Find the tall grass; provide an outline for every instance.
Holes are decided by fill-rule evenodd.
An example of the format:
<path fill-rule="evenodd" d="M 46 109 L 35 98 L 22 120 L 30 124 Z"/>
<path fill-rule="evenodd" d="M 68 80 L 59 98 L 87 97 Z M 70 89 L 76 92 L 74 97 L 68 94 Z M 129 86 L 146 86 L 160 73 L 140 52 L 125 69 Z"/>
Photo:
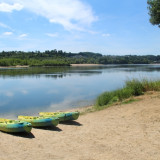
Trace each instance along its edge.
<path fill-rule="evenodd" d="M 134 79 L 132 80 L 126 81 L 125 85 L 122 89 L 114 90 L 116 91 L 106 92 L 104 93 L 99 96 L 98 97 L 96 101 L 96 106 L 98 106 L 98 107 L 111 104 L 115 102 L 122 101 L 133 96 L 138 96 L 144 94 L 144 92 L 151 91 L 160 91 L 160 80 L 154 81 L 152 81 L 147 79 L 137 80 L 139 79 Z"/>

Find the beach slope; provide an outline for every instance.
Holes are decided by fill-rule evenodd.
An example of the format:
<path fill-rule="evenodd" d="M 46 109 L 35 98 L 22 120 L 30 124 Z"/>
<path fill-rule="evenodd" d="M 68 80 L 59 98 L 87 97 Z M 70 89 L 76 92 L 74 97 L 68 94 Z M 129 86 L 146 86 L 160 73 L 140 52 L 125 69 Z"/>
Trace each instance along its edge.
<path fill-rule="evenodd" d="M 33 129 L 31 134 L 8 134 L 0 132 L 1 141 L 0 142 L 0 159 L 3 160 L 15 159 L 18 160 L 45 160 L 108 160 L 135 160 L 139 159 L 144 160 L 158 160 L 160 157 L 160 93 L 150 93 L 139 97 L 140 100 L 129 104 L 117 105 L 108 108 L 104 110 L 86 114 L 81 116 L 76 122 L 63 124 L 58 125 L 58 128 L 42 129 Z"/>

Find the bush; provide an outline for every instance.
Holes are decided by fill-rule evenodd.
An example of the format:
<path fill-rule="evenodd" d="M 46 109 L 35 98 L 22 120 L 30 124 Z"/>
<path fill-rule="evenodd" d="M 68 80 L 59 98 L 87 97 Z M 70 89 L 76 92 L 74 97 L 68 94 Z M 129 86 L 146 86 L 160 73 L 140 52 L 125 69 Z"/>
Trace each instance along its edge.
<path fill-rule="evenodd" d="M 149 91 L 160 91 L 160 81 L 149 81 L 145 79 L 143 81 L 144 88 L 144 92 Z"/>
<path fill-rule="evenodd" d="M 96 102 L 98 106 L 102 106 L 110 103 L 111 101 L 114 97 L 114 92 L 106 92 L 102 94 L 98 97 Z"/>
<path fill-rule="evenodd" d="M 135 79 L 134 79 L 130 81 L 126 81 L 126 87 L 132 90 L 134 92 L 132 93 L 134 96 L 138 96 L 143 94 L 145 89 L 144 88 L 143 82 Z"/>
<path fill-rule="evenodd" d="M 115 95 L 118 97 L 119 101 L 121 101 L 130 97 L 133 95 L 133 90 L 131 88 L 125 87 L 127 88 L 123 88 L 115 91 Z"/>
<path fill-rule="evenodd" d="M 160 80 L 158 81 L 150 81 L 146 79 L 141 80 L 133 79 L 134 80 L 126 81 L 124 88 L 109 92 L 106 92 L 102 94 L 99 96 L 98 97 L 96 101 L 96 106 L 102 106 L 106 105 L 111 104 L 118 101 L 122 101 L 129 98 L 133 96 L 138 96 L 144 94 L 144 92 L 151 91 L 160 91 Z"/>

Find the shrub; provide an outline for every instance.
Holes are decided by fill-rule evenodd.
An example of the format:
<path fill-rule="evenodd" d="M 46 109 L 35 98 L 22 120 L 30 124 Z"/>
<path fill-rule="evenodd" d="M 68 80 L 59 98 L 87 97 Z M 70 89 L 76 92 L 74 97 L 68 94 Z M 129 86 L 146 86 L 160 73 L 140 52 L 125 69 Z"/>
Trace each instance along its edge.
<path fill-rule="evenodd" d="M 133 92 L 132 94 L 135 96 L 138 96 L 143 94 L 145 89 L 144 88 L 143 82 L 139 80 L 136 79 L 132 79 L 134 80 L 126 81 L 126 87 L 131 89 Z"/>
<path fill-rule="evenodd" d="M 150 81 L 146 79 L 141 80 L 133 79 L 134 80 L 126 81 L 124 88 L 109 92 L 106 92 L 102 94 L 99 96 L 98 97 L 96 101 L 96 106 L 102 106 L 106 105 L 111 104 L 118 101 L 122 101 L 129 98 L 133 96 L 138 96 L 144 94 L 144 92 L 151 91 L 160 91 L 160 80 L 158 81 Z"/>
<path fill-rule="evenodd" d="M 126 87 L 115 91 L 115 95 L 117 96 L 120 101 L 121 101 L 130 97 L 133 95 L 133 90 L 130 88 Z"/>
<path fill-rule="evenodd" d="M 107 104 L 111 102 L 110 101 L 113 99 L 114 95 L 113 92 L 106 92 L 102 94 L 98 97 L 96 102 L 98 106 L 102 106 Z"/>

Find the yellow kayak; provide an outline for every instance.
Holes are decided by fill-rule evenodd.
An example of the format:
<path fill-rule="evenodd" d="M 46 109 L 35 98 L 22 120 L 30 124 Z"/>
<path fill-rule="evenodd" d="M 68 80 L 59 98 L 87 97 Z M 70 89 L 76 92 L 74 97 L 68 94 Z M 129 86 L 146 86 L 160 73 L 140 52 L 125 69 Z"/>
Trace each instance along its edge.
<path fill-rule="evenodd" d="M 78 119 L 80 113 L 78 112 L 40 112 L 39 115 L 45 117 L 55 117 L 59 118 L 59 121 L 63 121 L 76 120 Z"/>
<path fill-rule="evenodd" d="M 8 119 L 0 118 L 0 130 L 6 132 L 14 133 L 19 132 L 31 132 L 32 126 L 32 124 L 28 122 L 20 121 L 16 120 L 12 120 Z"/>
<path fill-rule="evenodd" d="M 53 120 L 53 118 L 45 117 L 41 117 L 27 116 L 18 116 L 18 119 L 21 120 L 31 123 L 33 127 L 39 127 L 50 126 L 54 126 L 52 125 L 57 126 L 59 122 L 59 119 L 58 118 L 54 118 Z"/>

